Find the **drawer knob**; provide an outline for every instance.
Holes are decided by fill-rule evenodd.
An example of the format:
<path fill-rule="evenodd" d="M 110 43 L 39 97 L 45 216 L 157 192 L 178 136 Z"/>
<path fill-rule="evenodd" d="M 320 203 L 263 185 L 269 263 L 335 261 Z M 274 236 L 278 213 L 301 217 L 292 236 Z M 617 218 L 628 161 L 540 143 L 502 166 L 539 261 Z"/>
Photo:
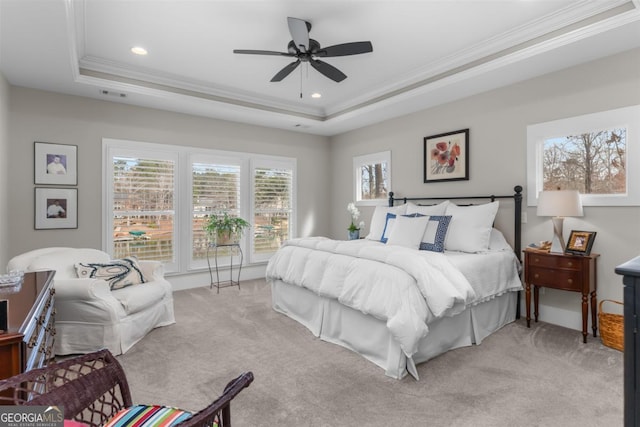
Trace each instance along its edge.
<path fill-rule="evenodd" d="M 534 273 L 534 278 L 537 278 L 535 279 L 539 278 L 539 274 L 537 272 L 535 275 Z"/>
<path fill-rule="evenodd" d="M 572 267 L 573 266 L 573 262 L 569 261 L 568 264 L 569 267 Z"/>
<path fill-rule="evenodd" d="M 535 263 L 539 262 L 539 258 L 534 258 L 534 262 L 537 262 Z"/>
<path fill-rule="evenodd" d="M 572 285 L 573 281 L 572 279 L 568 279 L 567 281 L 570 285 L 571 283 Z"/>

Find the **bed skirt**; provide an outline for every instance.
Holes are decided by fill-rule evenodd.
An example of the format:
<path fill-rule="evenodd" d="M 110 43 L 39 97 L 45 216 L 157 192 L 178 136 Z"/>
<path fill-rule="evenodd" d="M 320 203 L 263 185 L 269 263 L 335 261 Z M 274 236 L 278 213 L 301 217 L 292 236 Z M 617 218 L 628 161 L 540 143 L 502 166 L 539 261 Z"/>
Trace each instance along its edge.
<path fill-rule="evenodd" d="M 272 291 L 272 303 L 273 309 L 297 321 L 309 329 L 316 337 L 352 350 L 382 368 L 387 376 L 400 379 L 410 373 L 415 379 L 419 379 L 416 365 L 435 357 L 449 350 L 474 344 L 480 344 L 482 340 L 505 325 L 515 320 L 517 292 L 509 292 L 480 304 L 469 307 L 458 315 L 439 319 L 429 324 L 429 334 L 419 342 L 418 351 L 410 359 L 404 354 L 383 321 L 343 305 L 335 300 L 320 296 L 304 288 L 278 280 L 270 280 Z"/>

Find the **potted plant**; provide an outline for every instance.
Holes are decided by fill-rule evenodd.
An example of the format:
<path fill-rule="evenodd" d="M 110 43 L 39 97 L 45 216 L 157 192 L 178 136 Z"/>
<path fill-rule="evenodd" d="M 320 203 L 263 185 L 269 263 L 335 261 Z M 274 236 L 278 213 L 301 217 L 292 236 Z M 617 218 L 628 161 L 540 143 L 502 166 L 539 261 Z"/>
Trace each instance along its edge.
<path fill-rule="evenodd" d="M 214 214 L 209 215 L 208 219 L 204 226 L 204 229 L 212 240 L 218 245 L 238 242 L 246 228 L 250 227 L 250 223 L 243 219 L 243 218 L 230 216 L 226 211 L 222 213 Z"/>
<path fill-rule="evenodd" d="M 360 212 L 353 202 L 349 202 L 347 206 L 347 210 L 351 216 L 351 223 L 348 228 L 348 232 L 349 240 L 355 240 L 359 239 L 359 235 L 360 229 L 364 227 L 364 223 L 362 220 L 357 227 L 355 223 L 358 219 L 360 215 Z"/>

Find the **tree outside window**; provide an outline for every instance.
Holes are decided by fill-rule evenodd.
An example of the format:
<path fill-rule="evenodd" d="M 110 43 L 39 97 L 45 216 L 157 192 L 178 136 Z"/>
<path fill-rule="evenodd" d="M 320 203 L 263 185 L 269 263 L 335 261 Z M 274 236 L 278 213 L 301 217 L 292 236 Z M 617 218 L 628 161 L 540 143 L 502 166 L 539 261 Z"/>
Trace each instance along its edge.
<path fill-rule="evenodd" d="M 354 193 L 356 203 L 362 205 L 386 203 L 391 185 L 391 166 L 390 151 L 354 157 L 354 172 L 355 184 Z"/>
<path fill-rule="evenodd" d="M 565 190 L 576 190 L 580 192 L 583 206 L 640 206 L 640 114 L 640 104 L 606 111 L 593 113 L 546 122 L 527 125 L 527 206 L 537 206 L 537 198 L 540 191 L 555 190 L 559 188 Z"/>
<path fill-rule="evenodd" d="M 569 190 L 577 190 L 583 194 L 624 194 L 627 190 L 626 158 L 627 152 L 627 128 L 614 128 L 606 130 L 548 139 L 544 141 L 543 158 L 543 190 L 554 190 L 558 188 Z"/>

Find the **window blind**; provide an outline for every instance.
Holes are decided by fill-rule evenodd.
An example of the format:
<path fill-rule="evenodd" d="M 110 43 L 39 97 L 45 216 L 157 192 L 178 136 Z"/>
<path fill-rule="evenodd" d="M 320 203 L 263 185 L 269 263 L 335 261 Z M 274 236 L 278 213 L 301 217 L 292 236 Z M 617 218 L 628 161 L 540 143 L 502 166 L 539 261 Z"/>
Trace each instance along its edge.
<path fill-rule="evenodd" d="M 209 215 L 226 212 L 232 216 L 238 216 L 240 212 L 241 188 L 240 182 L 241 167 L 237 165 L 216 164 L 192 162 L 192 223 L 193 247 L 192 256 L 193 260 L 205 259 L 208 240 L 206 233 L 203 229 Z"/>
<path fill-rule="evenodd" d="M 270 254 L 279 248 L 283 241 L 290 238 L 292 206 L 293 180 L 293 170 L 286 168 L 255 167 L 253 170 L 254 200 L 253 210 L 254 216 L 253 241 L 253 252 L 259 259 L 259 254 Z"/>
<path fill-rule="evenodd" d="M 174 204 L 175 184 L 174 179 L 175 161 L 146 158 L 113 156 L 113 229 L 114 257 L 119 258 L 134 255 L 141 259 L 157 260 L 170 263 L 174 258 L 174 228 L 175 211 Z"/>

